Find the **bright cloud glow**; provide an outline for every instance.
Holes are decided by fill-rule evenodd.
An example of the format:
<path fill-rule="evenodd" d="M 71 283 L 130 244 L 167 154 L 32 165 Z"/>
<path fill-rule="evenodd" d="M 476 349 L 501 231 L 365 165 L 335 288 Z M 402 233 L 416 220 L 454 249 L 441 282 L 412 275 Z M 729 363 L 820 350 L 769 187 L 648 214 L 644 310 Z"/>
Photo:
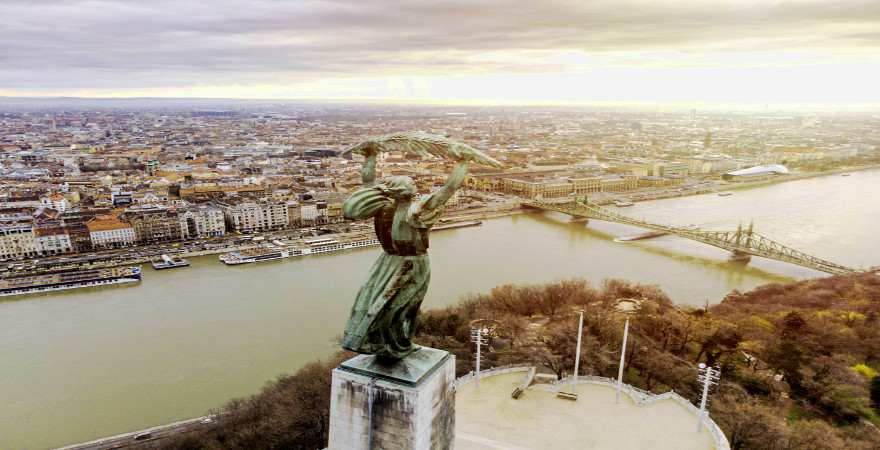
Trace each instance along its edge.
<path fill-rule="evenodd" d="M 533 103 L 610 102 L 880 103 L 880 51 L 880 2 L 855 0 L 767 2 L 719 1 L 568 1 L 516 2 L 493 0 L 446 2 L 409 0 L 276 2 L 235 0 L 126 2 L 121 0 L 4 0 L 0 13 L 7 21 L 0 31 L 0 95 L 133 96 L 259 98 L 369 98 L 398 100 Z"/>

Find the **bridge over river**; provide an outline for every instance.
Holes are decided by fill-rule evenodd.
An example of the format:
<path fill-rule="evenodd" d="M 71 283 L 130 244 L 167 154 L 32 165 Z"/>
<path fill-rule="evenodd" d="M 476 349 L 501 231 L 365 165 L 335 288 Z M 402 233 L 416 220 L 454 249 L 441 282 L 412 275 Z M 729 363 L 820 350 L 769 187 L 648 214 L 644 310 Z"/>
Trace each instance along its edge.
<path fill-rule="evenodd" d="M 831 274 L 837 274 L 858 272 L 858 270 L 807 254 L 777 242 L 755 232 L 751 224 L 746 228 L 740 227 L 732 231 L 715 231 L 671 226 L 643 221 L 613 212 L 585 199 L 577 199 L 572 202 L 559 203 L 540 201 L 530 201 L 521 203 L 523 207 L 558 212 L 569 215 L 577 219 L 591 219 L 615 222 L 667 233 L 711 245 L 731 252 L 731 260 L 744 262 L 748 262 L 751 256 L 757 256 L 798 265 Z"/>

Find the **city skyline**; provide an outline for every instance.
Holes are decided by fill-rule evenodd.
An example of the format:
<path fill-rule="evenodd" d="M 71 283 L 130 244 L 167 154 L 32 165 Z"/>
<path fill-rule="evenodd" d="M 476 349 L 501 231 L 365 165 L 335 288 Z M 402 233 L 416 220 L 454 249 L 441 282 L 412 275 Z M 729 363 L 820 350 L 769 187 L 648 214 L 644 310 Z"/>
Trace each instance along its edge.
<path fill-rule="evenodd" d="M 533 4 L 488 1 L 443 3 L 383 1 L 366 6 L 342 1 L 296 2 L 152 2 L 146 6 L 117 1 L 12 1 L 0 5 L 0 13 L 10 19 L 2 31 L 4 68 L 0 70 L 0 96 L 159 97 L 367 100 L 443 103 L 535 104 L 602 103 L 785 104 L 854 104 L 871 106 L 880 103 L 880 94 L 871 83 L 880 77 L 879 35 L 880 3 L 866 1 L 716 2 L 544 2 Z"/>

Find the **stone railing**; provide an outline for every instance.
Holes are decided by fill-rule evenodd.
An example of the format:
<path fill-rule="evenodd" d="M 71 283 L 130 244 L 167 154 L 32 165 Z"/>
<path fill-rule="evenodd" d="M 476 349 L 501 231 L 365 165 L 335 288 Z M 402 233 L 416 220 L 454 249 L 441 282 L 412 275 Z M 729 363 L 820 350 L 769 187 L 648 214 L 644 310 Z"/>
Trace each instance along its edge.
<path fill-rule="evenodd" d="M 650 400 L 655 394 L 624 383 L 621 387 L 621 391 L 630 397 L 636 403 L 640 405 Z M 618 382 L 614 379 L 604 377 L 588 375 L 583 375 L 578 377 L 578 384 L 596 384 L 616 388 Z M 571 378 L 564 378 L 556 382 L 553 386 L 558 389 L 571 384 Z"/>
<path fill-rule="evenodd" d="M 480 378 L 490 376 L 521 372 L 528 372 L 533 366 L 513 365 L 504 365 L 480 371 Z M 456 387 L 466 384 L 476 379 L 474 370 L 471 372 L 456 379 L 455 384 Z"/>
<path fill-rule="evenodd" d="M 672 390 L 662 394 L 654 394 L 627 384 L 622 384 L 621 391 L 627 395 L 639 406 L 646 406 L 666 399 L 676 402 L 693 414 L 698 417 L 699 415 L 699 409 L 688 400 Z M 730 450 L 729 442 L 721 429 L 707 414 L 703 419 L 703 424 L 712 437 L 715 443 L 716 450 Z M 609 378 L 589 375 L 587 376 L 578 376 L 577 384 L 597 384 L 617 389 L 617 380 Z M 565 378 L 556 382 L 555 387 L 560 388 L 571 383 L 571 378 Z"/>
<path fill-rule="evenodd" d="M 621 391 L 631 398 L 637 406 L 646 406 L 664 400 L 670 400 L 679 404 L 696 416 L 699 416 L 699 409 L 688 400 L 672 390 L 662 394 L 657 394 L 626 384 L 621 384 Z M 703 423 L 715 442 L 716 450 L 730 450 L 729 442 L 721 429 L 707 414 L 703 419 Z M 480 378 L 497 375 L 521 372 L 528 373 L 534 366 L 512 365 L 496 367 L 481 371 Z M 617 379 L 588 375 L 578 376 L 577 384 L 595 384 L 610 387 L 616 389 L 617 385 Z M 476 379 L 474 371 L 455 380 L 456 387 L 466 384 Z M 568 377 L 555 382 L 550 386 L 557 390 L 570 384 L 572 380 Z"/>

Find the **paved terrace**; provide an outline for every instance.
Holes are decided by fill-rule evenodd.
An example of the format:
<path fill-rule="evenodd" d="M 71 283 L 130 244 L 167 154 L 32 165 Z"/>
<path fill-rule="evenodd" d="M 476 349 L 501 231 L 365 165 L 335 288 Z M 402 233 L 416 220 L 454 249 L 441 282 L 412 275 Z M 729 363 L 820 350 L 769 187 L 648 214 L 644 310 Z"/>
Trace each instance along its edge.
<path fill-rule="evenodd" d="M 533 449 L 612 449 L 618 450 L 667 449 L 679 450 L 716 448 L 715 438 L 705 427 L 700 433 L 696 433 L 697 419 L 694 408 L 668 396 L 643 396 L 639 404 L 626 394 L 621 394 L 620 404 L 615 404 L 615 390 L 613 386 L 582 382 L 577 385 L 578 401 L 558 399 L 553 385 L 535 385 L 525 390 L 517 400 L 511 398 L 511 392 L 522 383 L 526 372 L 519 371 L 480 378 L 479 389 L 474 381 L 459 382 L 456 397 L 456 437 L 455 446 L 456 450 Z"/>
<path fill-rule="evenodd" d="M 684 399 L 672 393 L 654 395 L 626 385 L 619 404 L 615 404 L 615 390 L 612 380 L 582 376 L 577 387 L 578 398 L 577 402 L 557 398 L 555 385 L 539 384 L 528 387 L 515 401 L 510 394 L 523 384 L 530 367 L 505 367 L 484 371 L 478 389 L 471 373 L 456 380 L 456 434 L 455 449 L 460 450 L 587 449 L 640 450 L 675 450 L 706 449 L 729 450 L 729 445 L 720 430 L 708 419 L 701 433 L 696 432 L 696 408 Z M 206 416 L 64 447 L 58 450 L 103 450 L 127 448 L 147 448 L 167 438 L 196 430 L 213 422 L 214 417 Z M 568 384 L 564 390 L 571 391 Z"/>

